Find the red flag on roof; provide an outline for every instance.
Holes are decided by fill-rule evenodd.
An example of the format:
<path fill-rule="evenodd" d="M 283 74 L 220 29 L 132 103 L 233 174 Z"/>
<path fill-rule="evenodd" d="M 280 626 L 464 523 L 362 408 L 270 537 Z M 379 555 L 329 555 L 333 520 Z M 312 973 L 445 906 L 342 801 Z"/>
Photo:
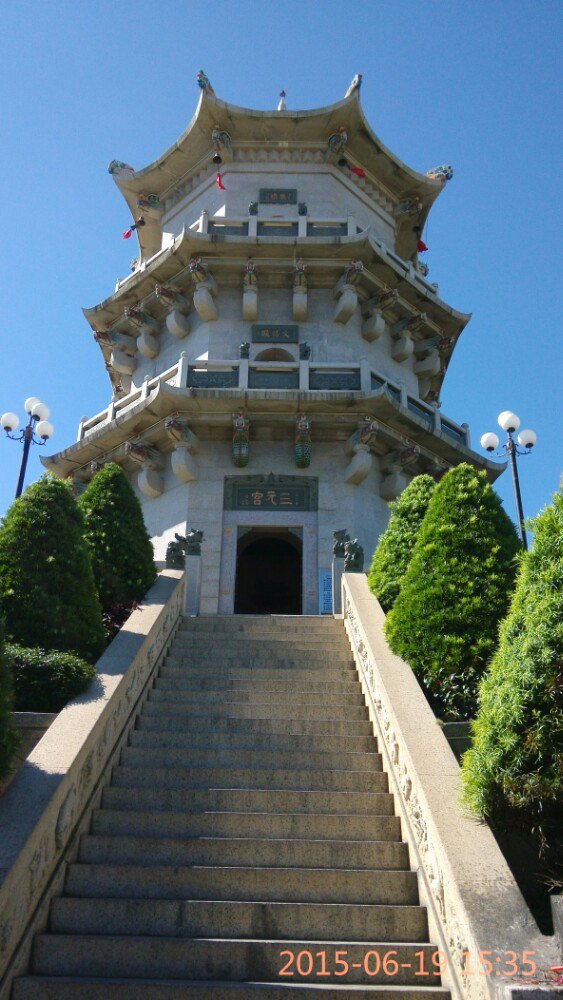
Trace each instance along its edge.
<path fill-rule="evenodd" d="M 366 175 L 364 170 L 360 168 L 351 166 L 350 169 L 351 172 L 360 178 L 365 178 Z"/>
<path fill-rule="evenodd" d="M 428 250 L 428 248 L 426 244 L 421 240 L 419 240 L 417 244 L 417 252 L 424 252 Z"/>

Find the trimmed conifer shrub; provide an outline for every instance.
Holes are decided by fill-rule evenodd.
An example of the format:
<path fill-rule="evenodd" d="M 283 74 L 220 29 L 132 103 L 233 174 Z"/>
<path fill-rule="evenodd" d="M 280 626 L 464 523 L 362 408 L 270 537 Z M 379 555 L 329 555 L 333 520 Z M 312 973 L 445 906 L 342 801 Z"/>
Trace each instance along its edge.
<path fill-rule="evenodd" d="M 23 712 L 59 712 L 67 702 L 83 691 L 94 677 L 96 672 L 93 666 L 74 654 L 53 651 L 49 652 L 38 648 L 27 648 L 14 644 L 6 644 L 6 659 L 12 671 L 14 692 L 15 710 Z"/>
<path fill-rule="evenodd" d="M 83 538 L 84 524 L 82 516 L 67 483 L 47 474 L 27 489 L 10 507 L 0 527 L 0 597 L 5 617 L 7 636 L 13 641 L 29 647 L 37 646 L 48 650 L 71 651 L 91 661 L 95 660 L 105 646 L 101 608 L 96 591 L 88 549 Z"/>
<path fill-rule="evenodd" d="M 123 470 L 116 463 L 107 463 L 93 478 L 78 500 L 86 524 L 85 539 L 90 551 L 95 579 L 103 609 L 108 611 L 118 605 L 128 604 L 142 598 L 155 580 L 156 574 L 152 545 L 145 526 L 141 506 Z"/>
<path fill-rule="evenodd" d="M 563 494 L 561 489 L 532 523 L 535 535 L 532 549 L 523 556 L 510 611 L 501 628 L 499 646 L 481 685 L 479 711 L 473 726 L 473 745 L 462 758 L 462 775 L 465 802 L 480 816 L 494 817 L 507 809 L 533 816 L 540 828 L 561 803 L 563 796 Z"/>
<path fill-rule="evenodd" d="M 0 619 L 0 781 L 8 775 L 13 757 L 21 742 L 21 734 L 12 726 L 13 696 L 12 671 L 5 655 L 4 644 L 4 630 L 3 623 Z"/>
<path fill-rule="evenodd" d="M 400 589 L 402 579 L 409 563 L 417 535 L 436 484 L 429 475 L 420 475 L 415 477 L 397 499 L 390 504 L 391 513 L 387 528 L 379 540 L 368 575 L 368 584 L 372 592 L 378 599 L 384 611 L 388 612 L 392 608 Z"/>
<path fill-rule="evenodd" d="M 514 526 L 502 507 L 500 499 L 488 483 L 484 472 L 478 472 L 467 464 L 461 464 L 447 473 L 436 487 L 417 537 L 398 597 L 386 620 L 386 634 L 391 648 L 411 665 L 436 713 L 447 719 L 470 718 L 476 711 L 478 685 L 496 645 L 499 622 L 506 612 L 516 570 L 519 543 Z"/>

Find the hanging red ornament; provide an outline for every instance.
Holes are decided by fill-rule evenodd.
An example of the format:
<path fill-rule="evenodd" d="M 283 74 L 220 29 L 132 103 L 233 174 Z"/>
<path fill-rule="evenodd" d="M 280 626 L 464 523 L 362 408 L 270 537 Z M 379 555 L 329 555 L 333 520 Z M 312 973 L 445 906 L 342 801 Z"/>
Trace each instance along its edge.
<path fill-rule="evenodd" d="M 122 239 L 128 239 L 131 237 L 133 230 L 130 228 L 129 230 L 122 232 Z"/>
<path fill-rule="evenodd" d="M 215 181 L 216 184 L 219 189 L 224 191 L 227 190 L 223 184 L 222 180 L 222 176 L 220 172 L 217 172 L 216 176 Z"/>
<path fill-rule="evenodd" d="M 143 216 L 140 216 L 136 221 L 130 228 L 122 233 L 122 239 L 129 239 L 134 231 L 146 225 L 146 223 Z"/>
<path fill-rule="evenodd" d="M 417 247 L 417 252 L 424 252 L 428 250 L 427 246 L 422 240 L 418 240 Z"/>
<path fill-rule="evenodd" d="M 360 168 L 351 166 L 350 169 L 351 172 L 360 178 L 365 178 L 366 175 L 364 170 Z"/>

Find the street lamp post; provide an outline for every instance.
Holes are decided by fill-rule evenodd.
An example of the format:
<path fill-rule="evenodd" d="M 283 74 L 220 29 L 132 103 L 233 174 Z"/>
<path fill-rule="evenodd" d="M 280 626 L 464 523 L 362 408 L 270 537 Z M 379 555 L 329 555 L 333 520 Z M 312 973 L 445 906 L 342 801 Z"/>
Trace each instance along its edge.
<path fill-rule="evenodd" d="M 520 420 L 517 415 L 509 411 L 503 411 L 498 417 L 498 424 L 507 434 L 507 440 L 502 450 L 496 453 L 498 458 L 508 456 L 511 469 L 520 535 L 523 549 L 527 550 L 528 546 L 524 523 L 524 518 L 516 457 L 529 454 L 537 441 L 537 437 L 534 431 L 529 429 L 523 430 L 518 435 L 519 448 L 513 436 L 520 426 Z M 483 435 L 480 440 L 481 446 L 489 452 L 494 452 L 499 445 L 499 437 L 495 434 L 490 432 Z"/>
<path fill-rule="evenodd" d="M 17 434 L 15 433 L 19 425 L 19 419 L 17 415 L 11 412 L 4 413 L 0 419 L 0 424 L 7 436 L 13 440 L 23 442 L 23 452 L 16 492 L 16 498 L 20 497 L 23 487 L 30 447 L 32 443 L 43 446 L 51 436 L 54 430 L 53 425 L 48 420 L 50 413 L 49 408 L 36 397 L 29 397 L 25 400 L 24 408 L 29 417 L 27 425 Z"/>

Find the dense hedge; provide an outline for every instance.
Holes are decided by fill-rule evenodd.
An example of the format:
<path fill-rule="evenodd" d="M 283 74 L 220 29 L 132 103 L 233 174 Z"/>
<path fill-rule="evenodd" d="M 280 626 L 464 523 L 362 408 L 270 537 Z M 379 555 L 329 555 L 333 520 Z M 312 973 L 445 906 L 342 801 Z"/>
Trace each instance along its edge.
<path fill-rule="evenodd" d="M 117 605 L 125 604 L 142 599 L 156 578 L 152 544 L 147 533 L 140 504 L 123 470 L 116 463 L 108 463 L 96 474 L 78 500 L 86 523 L 85 538 L 90 551 L 95 579 L 103 609 L 107 611 Z"/>
<path fill-rule="evenodd" d="M 379 540 L 368 575 L 368 584 L 372 592 L 378 599 L 384 611 L 388 612 L 392 607 L 398 595 L 402 579 L 407 568 L 421 523 L 424 517 L 436 484 L 428 474 L 415 477 L 398 498 L 390 505 L 391 513 L 387 528 Z"/>
<path fill-rule="evenodd" d="M 499 623 L 506 612 L 515 574 L 519 544 L 515 528 L 483 474 L 466 464 L 461 464 L 447 473 L 436 487 L 417 537 L 398 597 L 386 620 L 386 634 L 393 651 L 407 660 L 419 678 L 434 709 L 442 717 L 450 719 L 471 717 L 476 711 L 478 685 L 495 648 Z"/>
<path fill-rule="evenodd" d="M 15 706 L 16 711 L 51 712 L 59 712 L 66 703 L 82 691 L 88 685 L 95 675 L 95 668 L 74 654 L 49 651 L 38 648 L 28 648 L 12 644 L 6 644 L 6 658 L 13 675 Z"/>
<path fill-rule="evenodd" d="M 9 772 L 13 757 L 21 741 L 21 734 L 12 726 L 13 696 L 13 689 L 12 672 L 5 653 L 4 644 L 3 624 L 0 619 L 0 780 L 6 777 Z"/>
<path fill-rule="evenodd" d="M 532 550 L 524 555 L 510 611 L 501 629 L 500 644 L 480 689 L 480 708 L 473 727 L 474 743 L 463 759 L 462 772 L 465 801 L 480 816 L 493 816 L 506 807 L 534 814 L 541 824 L 561 804 L 563 797 L 563 496 L 561 490 L 533 522 L 535 537 Z"/>
<path fill-rule="evenodd" d="M 96 592 L 88 550 L 83 538 L 84 524 L 81 513 L 66 483 L 47 474 L 32 485 L 10 507 L 0 527 L 0 597 L 6 621 L 6 634 L 13 641 L 26 646 L 71 651 L 89 660 L 95 660 L 105 646 L 100 604 Z"/>

